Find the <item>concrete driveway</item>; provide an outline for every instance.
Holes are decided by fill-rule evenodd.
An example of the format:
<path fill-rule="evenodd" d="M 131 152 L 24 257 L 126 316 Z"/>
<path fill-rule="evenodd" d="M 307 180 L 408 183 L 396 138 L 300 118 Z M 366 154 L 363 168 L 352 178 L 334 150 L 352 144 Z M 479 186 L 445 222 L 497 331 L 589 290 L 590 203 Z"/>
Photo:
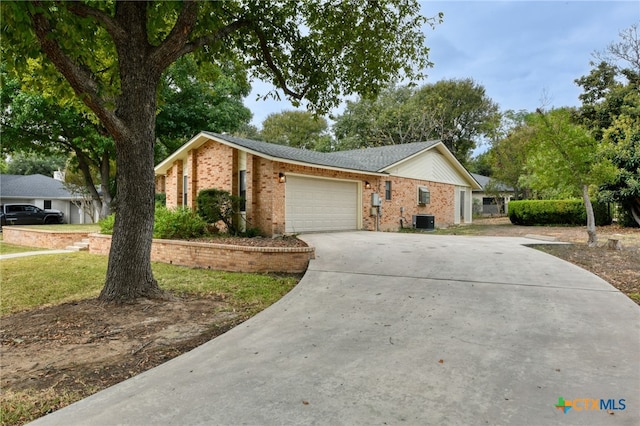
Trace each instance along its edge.
<path fill-rule="evenodd" d="M 449 425 L 640 424 L 640 308 L 606 282 L 580 268 L 522 245 L 536 241 L 520 238 L 465 237 L 410 234 L 355 232 L 305 235 L 301 237 L 316 247 L 316 256 L 300 284 L 278 303 L 236 328 L 189 353 L 35 422 L 39 424 L 140 424 L 279 425 L 284 424 L 351 425 L 396 424 Z M 555 407 L 560 397 L 575 406 L 566 412 Z"/>

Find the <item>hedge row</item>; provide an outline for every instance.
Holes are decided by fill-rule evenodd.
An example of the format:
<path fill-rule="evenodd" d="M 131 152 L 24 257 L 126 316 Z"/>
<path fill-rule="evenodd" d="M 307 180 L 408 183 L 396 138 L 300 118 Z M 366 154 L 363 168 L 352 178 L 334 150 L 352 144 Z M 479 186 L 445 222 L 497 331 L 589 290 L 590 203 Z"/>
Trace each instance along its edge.
<path fill-rule="evenodd" d="M 582 200 L 576 199 L 570 200 L 527 200 L 511 201 L 508 206 L 509 218 L 513 224 L 522 225 L 586 225 L 586 211 Z M 611 224 L 612 220 L 608 204 L 594 203 L 593 206 L 597 226 L 602 226 Z"/>

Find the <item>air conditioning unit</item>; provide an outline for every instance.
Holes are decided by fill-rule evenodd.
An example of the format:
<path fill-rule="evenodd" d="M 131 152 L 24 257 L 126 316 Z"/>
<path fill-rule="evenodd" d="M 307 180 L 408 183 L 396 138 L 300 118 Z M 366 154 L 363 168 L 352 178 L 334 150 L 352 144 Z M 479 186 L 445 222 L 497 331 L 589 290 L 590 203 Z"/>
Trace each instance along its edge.
<path fill-rule="evenodd" d="M 412 217 L 413 227 L 416 229 L 435 230 L 435 215 L 413 215 Z"/>

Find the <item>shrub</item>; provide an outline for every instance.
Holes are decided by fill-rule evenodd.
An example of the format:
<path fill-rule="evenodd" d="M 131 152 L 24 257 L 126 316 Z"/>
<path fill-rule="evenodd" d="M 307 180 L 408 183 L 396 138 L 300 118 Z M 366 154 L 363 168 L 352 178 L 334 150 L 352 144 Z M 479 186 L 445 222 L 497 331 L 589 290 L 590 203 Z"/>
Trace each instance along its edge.
<path fill-rule="evenodd" d="M 155 203 L 156 207 L 166 207 L 166 193 L 156 193 L 155 196 Z"/>
<path fill-rule="evenodd" d="M 216 223 L 222 221 L 230 234 L 235 235 L 239 234 L 239 229 L 234 219 L 239 212 L 242 199 L 241 197 L 235 196 L 226 191 L 213 188 L 199 191 L 196 199 L 197 207 L 197 213 L 208 223 Z"/>
<path fill-rule="evenodd" d="M 617 215 L 618 224 L 624 227 L 634 227 L 636 228 L 640 226 L 635 220 L 631 212 L 631 206 L 629 202 L 625 203 L 621 203 L 617 205 Z"/>
<path fill-rule="evenodd" d="M 260 229 L 256 227 L 251 227 L 253 228 L 247 228 L 245 232 L 242 234 L 246 237 L 251 238 L 258 237 L 262 235 L 262 233 Z"/>
<path fill-rule="evenodd" d="M 184 239 L 195 238 L 207 235 L 207 223 L 198 215 L 193 211 L 186 208 L 182 208 L 175 210 L 171 210 L 165 207 L 157 206 L 155 214 L 154 229 L 153 234 L 154 238 L 169 239 Z M 103 234 L 111 235 L 113 231 L 115 219 L 115 213 L 99 221 L 100 231 Z"/>
<path fill-rule="evenodd" d="M 190 209 L 186 208 L 180 208 L 175 210 L 171 210 L 165 207 L 158 207 L 156 210 L 154 228 L 153 234 L 154 238 L 169 239 L 184 239 L 195 238 L 207 235 L 207 224 L 197 213 Z"/>
<path fill-rule="evenodd" d="M 100 233 L 103 234 L 111 235 L 113 232 L 114 225 L 115 221 L 115 214 L 112 214 L 100 220 L 99 219 L 98 223 L 100 227 Z"/>
<path fill-rule="evenodd" d="M 514 224 L 521 225 L 585 225 L 587 220 L 586 217 L 586 211 L 582 200 L 575 199 L 571 200 L 531 200 L 511 201 L 508 208 L 510 221 Z M 599 203 L 593 203 L 596 225 L 607 225 L 611 223 L 611 216 L 607 204 Z"/>

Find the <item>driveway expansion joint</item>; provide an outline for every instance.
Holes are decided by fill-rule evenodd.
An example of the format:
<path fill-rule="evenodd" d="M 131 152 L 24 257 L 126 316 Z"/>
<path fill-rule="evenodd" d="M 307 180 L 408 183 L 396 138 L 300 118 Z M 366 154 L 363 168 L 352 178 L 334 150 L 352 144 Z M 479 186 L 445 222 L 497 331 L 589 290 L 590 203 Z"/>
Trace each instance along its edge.
<path fill-rule="evenodd" d="M 315 269 L 310 268 L 306 271 L 318 272 L 335 273 L 346 275 L 366 276 L 392 278 L 409 279 L 425 281 L 436 281 L 458 283 L 478 284 L 504 286 L 529 287 L 541 288 L 558 289 L 576 291 L 584 291 L 606 293 L 619 293 L 620 291 L 614 288 L 607 289 L 584 288 L 572 286 L 546 285 L 538 284 L 508 282 L 458 279 L 424 276 L 404 275 L 379 273 L 357 272 L 352 272 L 337 270 Z"/>

